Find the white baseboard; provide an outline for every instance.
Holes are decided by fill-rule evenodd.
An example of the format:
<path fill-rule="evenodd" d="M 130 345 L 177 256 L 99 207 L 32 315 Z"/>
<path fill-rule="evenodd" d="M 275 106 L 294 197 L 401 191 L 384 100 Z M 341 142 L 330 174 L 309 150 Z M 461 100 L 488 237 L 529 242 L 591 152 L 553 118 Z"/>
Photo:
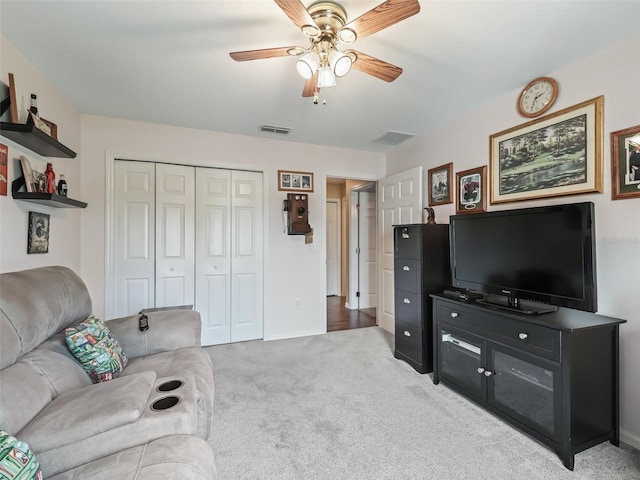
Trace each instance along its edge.
<path fill-rule="evenodd" d="M 620 441 L 639 450 L 640 450 L 640 436 L 628 432 L 621 429 L 620 432 Z"/>

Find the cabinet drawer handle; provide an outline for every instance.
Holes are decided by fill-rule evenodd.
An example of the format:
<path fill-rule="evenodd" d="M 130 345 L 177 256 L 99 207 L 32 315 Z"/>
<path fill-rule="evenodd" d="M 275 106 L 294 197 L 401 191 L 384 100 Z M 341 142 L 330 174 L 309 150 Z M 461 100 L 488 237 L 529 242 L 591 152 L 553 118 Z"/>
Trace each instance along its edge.
<path fill-rule="evenodd" d="M 404 332 L 403 332 L 405 336 L 410 337 L 411 335 L 411 333 L 410 332 L 405 330 Z"/>
<path fill-rule="evenodd" d="M 485 369 L 481 367 L 479 367 L 478 369 L 477 367 L 477 371 L 479 374 L 483 374 L 485 371 Z"/>
<path fill-rule="evenodd" d="M 456 312 L 451 312 L 450 315 L 453 319 L 454 318 L 458 317 L 458 313 Z"/>
<path fill-rule="evenodd" d="M 410 300 L 408 298 L 404 298 L 403 301 L 405 304 L 410 304 Z"/>
<path fill-rule="evenodd" d="M 410 271 L 410 268 L 409 267 L 405 265 L 404 267 L 403 265 L 403 271 Z"/>
<path fill-rule="evenodd" d="M 489 370 L 486 370 L 485 369 L 484 374 L 486 377 L 490 377 L 493 373 L 493 372 Z"/>
<path fill-rule="evenodd" d="M 519 333 L 518 335 L 519 339 L 524 340 L 528 338 L 528 334 L 526 333 Z"/>

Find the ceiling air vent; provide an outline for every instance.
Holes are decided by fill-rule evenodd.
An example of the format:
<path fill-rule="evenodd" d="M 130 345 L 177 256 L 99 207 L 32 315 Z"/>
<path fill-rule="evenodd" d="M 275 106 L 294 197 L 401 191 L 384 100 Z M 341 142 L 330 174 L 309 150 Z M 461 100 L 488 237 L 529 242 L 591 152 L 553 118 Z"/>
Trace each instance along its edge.
<path fill-rule="evenodd" d="M 372 141 L 375 143 L 389 145 L 397 145 L 410 138 L 414 137 L 416 135 L 412 134 L 394 131 L 389 131 Z"/>
<path fill-rule="evenodd" d="M 291 132 L 291 128 L 275 126 L 271 125 L 264 125 L 264 124 L 260 126 L 260 131 L 263 132 L 272 133 L 276 134 L 287 135 Z"/>

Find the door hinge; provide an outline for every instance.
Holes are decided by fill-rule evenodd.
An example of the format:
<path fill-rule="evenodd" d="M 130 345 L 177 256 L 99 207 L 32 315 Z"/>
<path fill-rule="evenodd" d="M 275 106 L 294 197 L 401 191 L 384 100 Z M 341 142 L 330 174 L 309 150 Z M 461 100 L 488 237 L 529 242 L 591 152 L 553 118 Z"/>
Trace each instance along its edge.
<path fill-rule="evenodd" d="M 360 247 L 356 247 L 356 251 L 355 253 L 359 255 L 360 253 Z"/>
<path fill-rule="evenodd" d="M 358 290 L 356 293 L 356 297 L 360 297 L 360 293 Z"/>

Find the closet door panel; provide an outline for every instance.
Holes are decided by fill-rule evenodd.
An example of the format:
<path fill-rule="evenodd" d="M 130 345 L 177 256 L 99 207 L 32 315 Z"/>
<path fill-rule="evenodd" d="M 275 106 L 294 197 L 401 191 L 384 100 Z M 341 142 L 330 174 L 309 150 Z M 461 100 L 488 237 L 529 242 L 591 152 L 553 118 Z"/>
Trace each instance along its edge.
<path fill-rule="evenodd" d="M 113 286 L 114 296 L 113 313 L 116 317 L 134 314 L 145 308 L 153 307 L 155 303 L 155 241 L 153 235 L 155 228 L 155 167 L 153 163 L 134 161 L 119 161 L 115 161 L 115 201 L 114 248 L 116 253 L 114 259 Z"/>
<path fill-rule="evenodd" d="M 263 338 L 263 246 L 262 235 L 263 229 L 262 174 L 258 172 L 233 171 L 231 175 L 232 184 L 231 201 L 233 210 L 231 234 L 232 255 L 231 306 L 231 342 L 242 341 Z"/>
<path fill-rule="evenodd" d="M 194 249 L 195 209 L 195 173 L 193 167 L 176 165 L 156 164 L 156 171 L 156 307 L 183 305 L 193 305 L 195 296 L 194 273 L 195 254 Z"/>
<path fill-rule="evenodd" d="M 211 345 L 231 342 L 231 234 L 230 230 L 231 224 L 231 171 L 227 170 L 206 168 L 196 168 L 196 272 L 196 296 L 195 307 L 202 315 L 202 345 Z"/>

